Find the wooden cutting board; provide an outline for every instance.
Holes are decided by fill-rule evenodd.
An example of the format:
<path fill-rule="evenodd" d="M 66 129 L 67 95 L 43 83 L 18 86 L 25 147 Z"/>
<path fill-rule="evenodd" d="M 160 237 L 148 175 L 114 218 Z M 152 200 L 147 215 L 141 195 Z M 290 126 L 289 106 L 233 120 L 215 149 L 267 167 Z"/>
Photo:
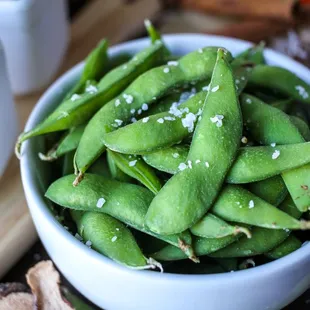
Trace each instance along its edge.
<path fill-rule="evenodd" d="M 140 0 L 128 3 L 124 0 L 93 0 L 74 20 L 71 26 L 71 42 L 62 67 L 59 74 L 63 73 L 75 64 L 82 60 L 101 38 L 105 37 L 109 40 L 110 45 L 125 40 L 143 32 L 143 19 L 148 18 L 153 19 L 160 11 L 160 5 L 159 0 Z M 21 182 L 19 164 L 18 160 L 13 155 L 4 174 L 0 181 L 0 277 L 15 264 L 15 263 L 36 240 L 37 235 L 30 216 L 26 203 Z M 44 90 L 31 95 L 15 98 L 16 105 L 20 123 L 20 128 L 22 129 L 32 109 L 40 97 Z"/>

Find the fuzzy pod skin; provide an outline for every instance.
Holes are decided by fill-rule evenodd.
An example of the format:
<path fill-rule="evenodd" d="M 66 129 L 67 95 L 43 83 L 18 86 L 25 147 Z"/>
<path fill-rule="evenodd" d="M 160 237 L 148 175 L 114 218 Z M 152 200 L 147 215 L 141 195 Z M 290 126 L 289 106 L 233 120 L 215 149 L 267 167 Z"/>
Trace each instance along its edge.
<path fill-rule="evenodd" d="M 251 240 L 244 237 L 240 238 L 237 242 L 222 249 L 216 252 L 211 254 L 212 257 L 218 257 L 222 258 L 233 257 L 246 257 L 263 254 L 268 252 L 278 246 L 287 239 L 290 234 L 290 230 L 285 230 L 281 229 L 277 230 L 272 230 L 267 228 L 255 227 L 251 230 L 252 236 Z M 280 210 L 297 219 L 301 217 L 301 212 L 297 209 L 293 201 L 290 196 L 286 196 L 288 197 L 283 201 L 279 207 Z"/>
<path fill-rule="evenodd" d="M 206 97 L 203 111 L 201 117 L 194 134 L 187 160 L 188 167 L 174 175 L 164 186 L 152 201 L 146 216 L 146 225 L 153 231 L 158 233 L 167 235 L 183 231 L 190 227 L 200 219 L 208 210 L 211 206 L 220 190 L 225 178 L 225 176 L 233 162 L 238 149 L 242 133 L 242 126 L 241 113 L 237 96 L 234 79 L 231 69 L 224 57 L 224 51 L 219 48 L 216 64 L 211 78 L 210 91 Z M 222 126 L 220 126 L 209 119 L 221 114 L 224 117 Z"/>
<path fill-rule="evenodd" d="M 208 255 L 231 244 L 237 240 L 237 236 L 229 236 L 222 238 L 202 238 L 198 237 L 194 239 L 194 244 L 193 242 L 194 250 L 195 254 L 199 257 L 200 256 Z M 176 247 L 169 245 L 157 252 L 150 255 L 155 259 L 161 261 L 172 261 L 186 259 L 187 257 L 181 250 Z"/>
<path fill-rule="evenodd" d="M 127 155 L 118 153 L 108 150 L 109 156 L 112 157 L 118 168 L 131 177 L 137 180 L 155 194 L 158 193 L 162 186 L 161 181 L 156 175 L 154 170 L 150 166 L 145 163 L 141 157 L 136 157 L 131 155 Z"/>
<path fill-rule="evenodd" d="M 156 65 L 163 56 L 163 44 L 159 42 L 158 44 L 152 45 L 140 52 L 127 63 L 112 70 L 101 79 L 97 87 L 97 91 L 88 92 L 81 95 L 81 97 L 77 99 L 72 99 L 72 97 L 64 101 L 42 122 L 29 132 L 22 133 L 18 140 L 16 148 L 18 153 L 22 142 L 32 137 L 51 132 L 65 130 L 84 123 L 99 109 L 106 103 L 118 94 L 139 75 Z M 138 59 L 137 61 L 133 59 Z"/>
<path fill-rule="evenodd" d="M 304 221 L 298 221 L 293 217 L 273 206 L 246 190 L 239 186 L 233 185 L 227 185 L 222 190 L 218 198 L 212 207 L 211 212 L 217 216 L 227 221 L 240 223 L 272 229 L 305 229 L 310 228 L 309 224 Z"/>
<path fill-rule="evenodd" d="M 72 217 L 75 219 L 79 233 L 85 242 L 89 240 L 91 243 L 93 249 L 102 254 L 123 265 L 130 267 L 142 267 L 147 265 L 147 262 L 144 256 L 130 231 L 123 223 L 106 214 L 93 212 L 87 212 L 80 214 L 75 214 L 80 211 L 74 211 L 75 215 Z"/>
<path fill-rule="evenodd" d="M 108 65 L 108 57 L 107 52 L 108 46 L 108 42 L 105 38 L 98 43 L 96 48 L 92 50 L 85 60 L 85 65 L 83 71 L 79 80 L 75 86 L 67 93 L 65 99 L 70 99 L 74 94 L 78 94 L 83 93 L 83 89 L 85 84 L 88 80 L 92 80 L 99 81 L 102 76 L 103 76 Z"/>
<path fill-rule="evenodd" d="M 48 151 L 46 155 L 45 155 L 41 153 L 38 154 L 41 160 L 48 161 L 52 161 L 68 153 L 69 152 L 76 150 L 77 147 L 83 133 L 86 125 L 80 125 L 69 130 L 52 149 Z"/>
<path fill-rule="evenodd" d="M 296 116 L 290 116 L 290 119 L 291 121 L 299 131 L 300 133 L 306 141 L 310 141 L 310 130 L 308 124 L 302 119 Z"/>
<path fill-rule="evenodd" d="M 96 113 L 87 126 L 80 142 L 76 155 L 76 166 L 78 171 L 82 175 L 94 161 L 105 149 L 105 140 L 106 134 L 117 129 L 119 123 L 128 123 L 132 117 L 138 114 L 138 111 L 143 108 L 145 103 L 148 106 L 174 89 L 178 86 L 193 81 L 206 80 L 212 73 L 216 58 L 217 47 L 205 47 L 207 48 L 201 49 L 202 53 L 198 51 L 192 52 L 179 59 L 177 66 L 161 66 L 150 70 L 142 74 L 127 87 L 120 95 L 109 102 Z M 226 57 L 231 60 L 231 56 L 227 51 Z"/>
<path fill-rule="evenodd" d="M 75 175 L 68 175 L 59 179 L 52 183 L 45 194 L 47 198 L 60 205 L 74 210 L 104 213 L 109 215 L 138 230 L 177 246 L 181 247 L 187 252 L 188 256 L 193 256 L 191 249 L 191 236 L 188 231 L 173 235 L 166 236 L 162 236 L 151 231 L 144 225 L 144 219 L 150 203 L 155 195 L 147 189 L 137 185 L 120 182 L 106 178 L 100 175 L 86 174 L 83 182 L 77 187 L 71 186 Z"/>
<path fill-rule="evenodd" d="M 252 63 L 256 65 L 265 64 L 264 53 L 265 43 L 263 42 L 260 43 L 247 49 L 235 57 L 235 61 L 247 61 Z"/>
<path fill-rule="evenodd" d="M 228 224 L 227 222 L 209 212 L 201 220 L 190 228 L 190 230 L 193 235 L 205 238 L 221 238 L 232 235 L 236 235 L 240 233 L 246 234 L 248 238 L 251 238 L 251 233 L 247 228 Z"/>
<path fill-rule="evenodd" d="M 254 194 L 264 200 L 270 204 L 274 206 L 278 206 L 284 200 L 288 193 L 286 186 L 281 177 L 281 176 L 278 175 L 261 181 L 249 183 L 247 186 L 247 189 Z"/>
<path fill-rule="evenodd" d="M 260 100 L 252 96 L 245 94 L 241 96 L 241 103 L 243 114 L 247 124 L 248 129 L 253 137 L 262 144 L 269 145 L 272 143 L 279 144 L 292 144 L 305 142 L 305 140 L 298 130 L 291 121 L 290 117 L 283 112 L 266 104 Z M 310 163 L 301 167 L 287 171 L 282 173 L 282 177 L 290 194 L 299 210 L 304 212 L 310 207 L 310 197 L 309 193 L 310 183 Z"/>
<path fill-rule="evenodd" d="M 301 247 L 302 243 L 301 241 L 297 239 L 294 235 L 290 235 L 289 237 L 278 246 L 267 253 L 265 253 L 265 256 L 273 260 L 278 259 L 287 255 L 297 250 Z"/>
<path fill-rule="evenodd" d="M 105 145 L 109 148 L 117 152 L 128 154 L 145 154 L 171 146 L 187 138 L 192 134 L 201 114 L 207 90 L 210 89 L 210 84 L 204 81 L 195 85 L 195 92 L 191 89 L 192 94 L 187 91 L 177 95 L 173 94 L 164 100 L 169 101 L 163 103 L 164 106 L 176 98 L 180 98 L 177 101 L 173 102 L 167 110 L 154 115 L 150 115 L 137 122 L 128 125 L 110 133 L 105 136 Z M 233 60 L 231 64 L 236 83 L 237 94 L 241 93 L 246 84 L 252 68 L 245 64 L 236 66 Z M 154 106 L 157 111 L 161 110 L 160 102 Z M 183 102 L 184 97 L 189 98 Z"/>
<path fill-rule="evenodd" d="M 293 73 L 283 68 L 274 66 L 264 65 L 257 65 L 253 70 L 252 74 L 249 80 L 249 88 L 263 88 L 277 91 L 288 97 L 294 98 L 296 100 L 305 103 L 310 104 L 310 86 L 305 82 Z"/>

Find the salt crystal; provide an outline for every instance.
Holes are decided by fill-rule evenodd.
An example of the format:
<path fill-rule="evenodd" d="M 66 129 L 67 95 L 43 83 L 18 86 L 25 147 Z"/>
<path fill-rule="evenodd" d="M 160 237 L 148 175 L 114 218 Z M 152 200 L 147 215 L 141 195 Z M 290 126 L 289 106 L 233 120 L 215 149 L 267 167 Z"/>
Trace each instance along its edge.
<path fill-rule="evenodd" d="M 254 202 L 255 201 L 251 200 L 249 202 L 249 206 L 250 210 L 252 208 L 254 208 Z"/>
<path fill-rule="evenodd" d="M 158 120 L 157 118 L 157 122 L 162 124 L 163 122 L 164 124 L 164 119 L 163 118 L 159 118 Z"/>
<path fill-rule="evenodd" d="M 75 101 L 81 98 L 81 96 L 77 94 L 73 94 L 70 99 L 71 101 Z"/>
<path fill-rule="evenodd" d="M 167 67 L 166 66 L 163 70 L 164 73 L 169 73 L 170 69 Z"/>
<path fill-rule="evenodd" d="M 149 119 L 149 117 L 144 117 L 142 120 L 143 123 L 147 123 Z"/>
<path fill-rule="evenodd" d="M 179 164 L 178 169 L 181 171 L 185 170 L 187 167 L 188 166 L 184 163 L 180 163 L 182 164 Z"/>
<path fill-rule="evenodd" d="M 272 159 L 274 159 L 274 160 L 278 158 L 280 155 L 280 151 L 279 150 L 275 150 L 273 154 L 272 155 Z"/>
<path fill-rule="evenodd" d="M 129 162 L 129 166 L 132 167 L 136 165 L 137 161 L 138 160 L 134 160 Z"/>
<path fill-rule="evenodd" d="M 105 203 L 106 202 L 105 198 L 101 197 L 103 198 L 99 198 L 96 205 L 97 208 L 102 208 L 102 207 Z"/>

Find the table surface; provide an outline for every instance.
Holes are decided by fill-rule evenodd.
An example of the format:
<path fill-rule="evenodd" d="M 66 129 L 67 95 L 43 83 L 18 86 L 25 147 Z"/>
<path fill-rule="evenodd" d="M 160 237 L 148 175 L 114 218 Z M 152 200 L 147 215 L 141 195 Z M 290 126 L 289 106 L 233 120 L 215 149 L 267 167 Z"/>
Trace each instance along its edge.
<path fill-rule="evenodd" d="M 85 22 L 80 22 L 72 25 L 72 43 L 68 53 L 71 57 L 65 63 L 61 71 L 62 72 L 69 68 L 87 54 L 89 46 L 94 46 L 99 39 L 104 36 L 109 38 L 112 44 L 127 39 L 125 38 L 136 36 L 139 32 L 138 23 L 142 24 L 143 18 L 156 14 L 158 10 L 157 1 L 152 0 L 148 6 L 143 5 L 143 1 L 138 1 L 140 15 L 135 24 L 132 24 L 131 28 L 124 30 L 123 28 L 111 27 L 111 29 L 104 28 L 107 33 L 99 33 L 90 37 L 85 41 L 85 33 L 91 31 L 91 27 L 87 29 L 81 27 Z M 28 269 L 36 263 L 41 260 L 49 259 L 48 255 L 45 250 L 41 242 L 37 241 L 5 276 L 1 281 L 4 282 L 11 282 L 16 281 L 25 283 L 25 275 Z M 22 125 L 25 121 L 39 95 L 38 93 L 24 98 L 18 98 L 18 110 Z M 290 305 L 285 308 L 285 310 L 303 310 L 310 309 L 310 290 L 309 290 Z M 98 6 L 93 5 L 92 8 L 88 9 L 87 18 L 83 16 L 79 20 L 87 19 L 91 16 L 98 22 L 99 14 L 94 12 L 99 12 Z M 7 174 L 10 179 L 18 180 L 18 169 L 16 169 L 17 163 L 16 159 L 12 159 L 9 168 L 13 167 L 14 175 Z M 137 19 L 135 13 L 137 8 L 127 12 L 127 18 Z M 78 294 L 66 279 L 63 278 L 63 284 L 67 286 L 74 293 Z M 122 0 L 115 0 L 111 6 L 111 10 L 115 10 L 117 6 L 116 3 L 120 3 Z M 23 200 L 20 207 L 21 212 L 25 210 L 25 205 Z M 79 46 L 79 55 L 74 52 L 76 46 Z M 110 21 L 113 20 L 113 13 L 110 19 L 106 13 L 105 15 Z M 27 212 L 26 214 L 26 221 L 30 220 Z M 80 46 L 85 46 L 82 52 Z M 30 238 L 36 238 L 31 233 Z M 94 0 L 91 2 L 99 2 L 99 0 Z M 79 44 L 83 39 L 83 45 Z M 141 8 L 144 9 L 141 15 Z M 17 191 L 22 191 L 19 187 Z M 95 305 L 93 309 L 98 309 Z M 111 0 L 106 2 L 112 3 Z M 13 193 L 10 197 L 14 197 Z M 79 1 L 84 3 L 85 1 Z M 115 23 L 111 24 L 115 26 Z"/>

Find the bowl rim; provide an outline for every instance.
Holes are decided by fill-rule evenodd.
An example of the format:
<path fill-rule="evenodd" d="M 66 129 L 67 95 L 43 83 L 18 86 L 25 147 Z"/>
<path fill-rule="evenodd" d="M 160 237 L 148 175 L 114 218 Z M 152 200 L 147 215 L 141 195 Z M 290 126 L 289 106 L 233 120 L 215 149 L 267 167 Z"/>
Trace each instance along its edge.
<path fill-rule="evenodd" d="M 88 256 L 97 263 L 102 264 L 111 269 L 118 274 L 125 274 L 142 278 L 151 278 L 155 281 L 175 281 L 186 280 L 187 283 L 200 281 L 205 284 L 209 281 L 226 281 L 246 281 L 247 279 L 277 272 L 295 265 L 301 260 L 306 259 L 310 254 L 310 242 L 294 252 L 289 254 L 284 257 L 257 267 L 235 272 L 228 272 L 217 274 L 182 274 L 164 273 L 144 271 L 137 271 L 115 262 L 109 258 L 87 247 L 79 241 L 60 224 L 51 213 L 38 187 L 35 183 L 35 171 L 30 170 L 30 161 L 28 140 L 22 144 L 21 155 L 22 153 L 20 164 L 22 181 L 24 190 L 28 201 L 31 199 L 32 204 L 28 203 L 28 209 L 37 208 L 50 224 L 56 233 L 56 236 L 62 238 L 83 253 Z M 31 113 L 26 123 L 25 130 L 33 128 L 40 118 L 46 102 L 50 101 L 60 89 L 78 76 L 82 69 L 84 62 L 82 61 L 67 71 L 52 83 L 39 99 Z M 185 33 L 164 35 L 163 40 L 169 45 L 179 41 L 207 39 L 218 40 L 242 46 L 240 50 L 253 46 L 251 42 L 229 37 L 213 35 L 189 33 Z M 266 47 L 265 52 L 266 57 L 278 57 L 283 67 L 288 67 L 297 74 L 310 83 L 310 70 L 303 65 L 285 55 Z M 109 48 L 109 54 L 117 53 L 127 46 L 133 46 L 137 44 L 147 44 L 149 38 L 140 38 L 115 45 Z"/>

